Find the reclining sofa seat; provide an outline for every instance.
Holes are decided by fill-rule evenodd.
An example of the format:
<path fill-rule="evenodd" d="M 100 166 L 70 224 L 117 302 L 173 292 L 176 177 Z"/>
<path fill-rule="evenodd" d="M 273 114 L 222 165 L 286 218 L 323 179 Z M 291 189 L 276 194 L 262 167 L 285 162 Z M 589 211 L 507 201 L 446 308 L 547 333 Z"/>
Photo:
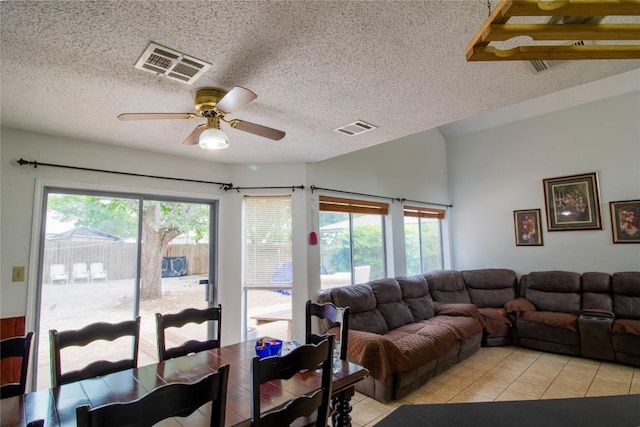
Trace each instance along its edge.
<path fill-rule="evenodd" d="M 331 302 L 338 306 L 349 306 L 349 334 L 348 355 L 350 359 L 366 367 L 370 372 L 370 376 L 356 385 L 356 390 L 381 402 L 402 398 L 423 385 L 432 377 L 479 350 L 482 333 L 482 327 L 476 307 L 469 305 L 456 305 L 449 307 L 448 314 L 438 314 L 423 276 L 414 276 L 382 279 L 351 286 L 338 287 L 322 292 L 318 298 L 319 302 Z M 329 329 L 328 333 L 336 333 L 334 329 Z"/>
<path fill-rule="evenodd" d="M 490 269 L 465 270 L 461 272 L 472 302 L 478 308 L 484 319 L 485 327 L 482 343 L 483 346 L 499 346 L 510 345 L 513 341 L 515 319 L 506 314 L 505 305 L 516 298 L 517 276 L 513 270 L 496 268 Z"/>
<path fill-rule="evenodd" d="M 580 336 L 578 329 L 578 321 L 581 310 L 581 275 L 575 272 L 559 271 L 540 271 L 523 275 L 520 280 L 519 287 L 519 295 L 529 302 L 531 307 L 527 309 L 518 308 L 517 333 L 519 344 L 526 347 L 538 350 L 571 355 L 581 355 Z M 507 311 L 511 311 L 508 305 Z"/>
<path fill-rule="evenodd" d="M 516 273 L 512 270 L 495 268 L 493 269 L 483 269 L 459 271 L 447 270 L 437 270 L 425 273 L 424 276 L 434 301 L 443 304 L 474 304 L 481 314 L 484 328 L 482 342 L 483 346 L 509 345 L 512 341 L 513 329 L 513 320 L 508 316 L 504 307 L 506 303 L 516 298 L 517 278 Z"/>
<path fill-rule="evenodd" d="M 612 328 L 612 337 L 613 349 L 616 361 L 640 367 L 640 273 L 636 272 L 617 272 L 612 275 L 613 307 L 615 318 Z"/>

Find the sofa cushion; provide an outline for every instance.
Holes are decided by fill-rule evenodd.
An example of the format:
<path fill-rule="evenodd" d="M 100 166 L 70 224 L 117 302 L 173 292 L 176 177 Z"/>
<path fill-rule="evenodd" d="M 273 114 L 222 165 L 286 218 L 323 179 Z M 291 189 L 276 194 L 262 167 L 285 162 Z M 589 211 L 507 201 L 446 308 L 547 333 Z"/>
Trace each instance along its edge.
<path fill-rule="evenodd" d="M 388 330 L 392 330 L 398 327 L 409 323 L 413 323 L 414 319 L 411 311 L 402 298 L 401 288 L 395 278 L 388 278 L 368 282 L 377 300 L 377 308 L 385 319 Z"/>
<path fill-rule="evenodd" d="M 611 275 L 607 273 L 591 272 L 586 272 L 582 274 L 582 288 L 583 292 L 582 296 L 583 300 L 582 305 L 583 310 L 586 309 L 599 309 L 613 311 L 612 288 L 612 279 Z"/>
<path fill-rule="evenodd" d="M 506 303 L 504 308 L 507 313 L 515 313 L 519 318 L 525 311 L 536 311 L 536 308 L 530 301 L 523 297 L 520 297 Z"/>
<path fill-rule="evenodd" d="M 558 271 L 544 271 L 540 272 L 532 272 L 524 276 L 525 290 L 525 297 L 532 302 L 539 311 L 572 313 L 579 314 L 581 307 L 581 278 L 580 274 L 574 272 Z"/>
<path fill-rule="evenodd" d="M 460 341 L 477 335 L 481 335 L 483 331 L 483 327 L 480 321 L 471 317 L 459 316 L 438 315 L 429 320 L 429 321 L 443 326 L 451 330 Z"/>
<path fill-rule="evenodd" d="M 458 271 L 446 270 L 434 270 L 423 275 L 428 285 L 430 293 L 434 301 L 445 303 L 472 303 L 466 287 L 462 274 Z"/>
<path fill-rule="evenodd" d="M 578 332 L 578 316 L 570 313 L 535 311 L 528 311 L 521 314 L 521 318 L 527 321 L 546 325 L 558 328 L 569 330 L 573 332 Z"/>
<path fill-rule="evenodd" d="M 369 332 L 380 334 L 385 334 L 388 330 L 387 324 L 383 316 L 377 307 L 377 301 L 372 289 L 368 284 L 358 284 L 360 285 L 345 286 L 332 288 L 330 292 L 332 302 L 339 307 L 344 307 L 349 306 L 349 328 Z"/>
<path fill-rule="evenodd" d="M 505 269 L 479 269 L 477 270 L 468 270 L 462 271 L 462 275 L 472 302 L 479 308 L 490 307 L 498 308 L 503 307 L 505 303 L 515 298 L 516 294 L 517 276 L 513 270 Z"/>
<path fill-rule="evenodd" d="M 484 308 L 480 308 L 478 309 L 480 313 L 484 318 L 483 322 L 485 330 L 490 334 L 495 334 L 504 329 L 504 325 L 511 326 L 512 324 L 511 320 L 508 317 L 504 308 L 498 308 L 486 307 Z"/>
<path fill-rule="evenodd" d="M 613 274 L 612 278 L 613 300 L 613 309 L 617 318 L 640 319 L 640 272 L 619 272 Z"/>
<path fill-rule="evenodd" d="M 402 359 L 394 361 L 393 366 L 394 372 L 399 372 L 408 371 L 416 368 L 440 357 L 456 346 L 458 340 L 456 332 L 453 328 L 445 324 L 438 323 L 434 320 L 441 316 L 436 316 L 430 319 L 419 322 L 408 324 L 387 333 L 385 337 L 391 341 L 403 355 Z"/>
<path fill-rule="evenodd" d="M 628 319 L 618 319 L 613 322 L 611 333 L 616 334 L 629 334 L 636 335 L 640 336 L 640 320 Z"/>
<path fill-rule="evenodd" d="M 428 319 L 434 316 L 434 303 L 429 291 L 427 283 L 425 279 L 422 275 L 414 275 L 416 276 L 400 277 L 397 278 L 402 294 L 404 300 L 411 312 L 415 322 Z"/>

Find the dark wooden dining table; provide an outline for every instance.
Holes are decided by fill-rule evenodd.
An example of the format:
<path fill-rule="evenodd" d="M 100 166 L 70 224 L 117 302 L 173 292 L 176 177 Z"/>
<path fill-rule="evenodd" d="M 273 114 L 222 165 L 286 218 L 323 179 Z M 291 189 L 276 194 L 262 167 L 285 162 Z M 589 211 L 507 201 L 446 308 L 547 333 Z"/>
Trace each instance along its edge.
<path fill-rule="evenodd" d="M 32 421 L 42 419 L 45 427 L 76 426 L 76 407 L 87 404 L 93 407 L 116 402 L 124 402 L 137 399 L 163 384 L 178 382 L 194 382 L 225 364 L 230 364 L 225 426 L 251 426 L 251 363 L 255 354 L 253 340 L 172 359 L 99 377 L 78 381 L 53 388 L 40 390 L 19 396 L 3 399 L 0 403 L 0 423 L 2 427 L 25 426 Z M 367 369 L 351 362 L 341 361 L 341 369 L 333 374 L 332 395 L 335 411 L 333 416 L 334 426 L 351 426 L 350 410 L 350 400 L 355 391 L 355 384 L 368 376 Z M 263 410 L 278 406 L 297 395 L 316 389 L 320 384 L 320 375 L 315 372 L 297 373 L 291 380 L 270 382 L 261 386 L 261 402 Z M 208 404 L 188 417 L 172 419 L 162 424 L 168 426 L 199 426 L 208 425 Z"/>

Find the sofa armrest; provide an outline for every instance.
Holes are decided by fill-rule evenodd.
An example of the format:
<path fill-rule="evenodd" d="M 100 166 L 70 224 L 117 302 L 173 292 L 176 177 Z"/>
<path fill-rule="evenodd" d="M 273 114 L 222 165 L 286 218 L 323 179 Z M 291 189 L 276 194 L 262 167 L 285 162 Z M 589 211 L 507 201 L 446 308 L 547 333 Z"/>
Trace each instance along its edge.
<path fill-rule="evenodd" d="M 349 329 L 348 334 L 348 357 L 356 363 L 368 369 L 372 377 L 378 380 L 383 380 L 393 373 L 392 365 L 394 360 L 404 359 L 404 357 L 396 345 L 383 335 L 357 330 Z"/>
<path fill-rule="evenodd" d="M 507 313 L 515 313 L 519 318 L 522 313 L 529 311 L 536 311 L 536 307 L 530 301 L 523 297 L 519 297 L 514 300 L 509 301 L 505 303 L 504 308 Z"/>

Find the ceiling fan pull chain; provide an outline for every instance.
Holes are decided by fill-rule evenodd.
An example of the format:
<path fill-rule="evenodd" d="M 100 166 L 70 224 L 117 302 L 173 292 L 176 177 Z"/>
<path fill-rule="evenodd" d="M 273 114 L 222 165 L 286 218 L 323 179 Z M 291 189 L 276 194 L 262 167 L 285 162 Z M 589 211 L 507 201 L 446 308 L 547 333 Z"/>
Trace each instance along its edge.
<path fill-rule="evenodd" d="M 487 0 L 488 16 L 490 16 L 492 12 L 491 7 L 492 7 L 491 5 L 491 1 L 489 0 Z"/>

